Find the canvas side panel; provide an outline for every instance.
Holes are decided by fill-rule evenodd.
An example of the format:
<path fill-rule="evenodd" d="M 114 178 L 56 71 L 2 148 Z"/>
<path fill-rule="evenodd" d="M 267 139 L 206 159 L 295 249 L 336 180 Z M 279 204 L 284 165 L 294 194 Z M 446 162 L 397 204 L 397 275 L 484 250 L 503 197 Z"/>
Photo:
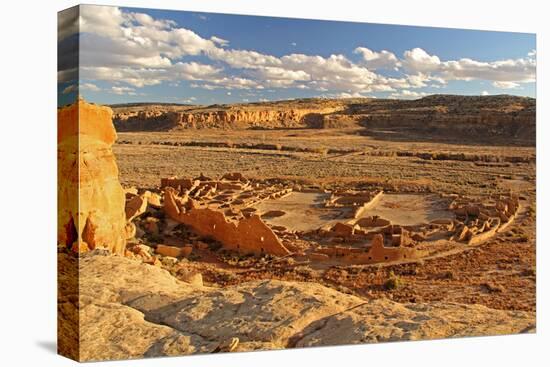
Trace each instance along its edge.
<path fill-rule="evenodd" d="M 57 224 L 58 242 L 58 353 L 74 360 L 79 360 L 79 323 L 78 296 L 79 284 L 77 252 L 73 252 L 73 244 L 78 243 L 78 204 L 79 151 L 78 124 L 79 120 L 78 99 L 79 32 L 79 6 L 58 12 L 58 153 L 58 220 Z"/>

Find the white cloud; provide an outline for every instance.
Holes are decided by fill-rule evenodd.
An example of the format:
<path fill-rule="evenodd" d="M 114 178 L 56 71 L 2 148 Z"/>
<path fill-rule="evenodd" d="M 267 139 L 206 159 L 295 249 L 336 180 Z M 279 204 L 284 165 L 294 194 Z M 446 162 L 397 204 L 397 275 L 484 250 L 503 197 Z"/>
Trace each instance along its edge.
<path fill-rule="evenodd" d="M 175 64 L 173 69 L 181 79 L 188 80 L 201 80 L 210 79 L 219 75 L 222 69 L 221 68 L 217 68 L 207 64 L 200 64 L 196 62 L 192 62 L 186 63 L 180 62 Z"/>
<path fill-rule="evenodd" d="M 365 47 L 359 47 L 354 50 L 354 53 L 361 54 L 362 58 L 366 61 L 366 66 L 371 69 L 375 70 L 380 69 L 394 69 L 401 65 L 395 54 L 389 51 L 385 50 L 378 52 L 373 51 Z"/>
<path fill-rule="evenodd" d="M 79 14 L 78 7 L 73 7 L 62 11 L 58 13 L 58 42 L 66 38 L 71 35 L 78 33 L 79 21 Z"/>
<path fill-rule="evenodd" d="M 311 76 L 306 72 L 302 70 L 289 70 L 284 68 L 278 67 L 264 67 L 258 71 L 257 75 L 261 76 L 264 79 L 272 79 L 283 80 L 285 79 L 297 81 L 306 81 L 311 79 Z"/>
<path fill-rule="evenodd" d="M 390 94 L 390 98 L 405 99 L 416 99 L 421 98 L 428 95 L 428 93 L 423 92 L 419 92 L 407 90 L 402 90 L 402 91 Z"/>
<path fill-rule="evenodd" d="M 86 90 L 90 91 L 97 92 L 101 91 L 101 88 L 100 88 L 96 85 L 92 83 L 82 83 L 79 85 L 79 89 L 82 90 Z"/>
<path fill-rule="evenodd" d="M 489 94 L 489 92 L 485 90 L 484 89 L 481 93 L 482 96 L 488 96 Z"/>
<path fill-rule="evenodd" d="M 402 62 L 405 69 L 412 72 L 419 72 L 421 73 L 426 72 L 435 71 L 440 67 L 441 62 L 438 56 L 434 55 L 429 55 L 427 52 L 420 48 L 413 48 L 412 50 L 408 50 L 404 52 L 404 58 Z"/>
<path fill-rule="evenodd" d="M 123 35 L 123 29 L 121 25 L 128 22 L 130 15 L 129 13 L 124 14 L 118 7 L 104 6 L 80 6 L 80 32 L 98 34 L 111 37 L 119 37 Z"/>
<path fill-rule="evenodd" d="M 135 89 L 133 88 L 127 87 L 113 86 L 111 89 L 111 93 L 113 93 L 119 95 L 136 95 Z"/>
<path fill-rule="evenodd" d="M 356 98 L 371 98 L 370 96 L 361 94 L 361 93 L 356 92 L 352 93 L 344 92 L 340 92 L 342 93 L 332 94 L 324 94 L 319 97 L 323 98 L 327 98 L 332 99 L 336 98 L 337 99 Z"/>
<path fill-rule="evenodd" d="M 96 92 L 101 91 L 101 88 L 92 83 L 80 83 L 79 85 L 75 84 L 72 84 L 68 86 L 63 89 L 62 94 L 67 94 L 73 92 L 85 90 Z"/>
<path fill-rule="evenodd" d="M 292 54 L 281 57 L 282 68 L 295 71 L 301 71 L 309 75 L 311 79 L 310 85 L 315 89 L 320 90 L 324 89 L 333 90 L 369 91 L 374 89 L 376 83 L 379 79 L 378 75 L 363 67 L 357 65 L 348 60 L 344 55 L 331 55 L 326 58 L 319 56 L 313 56 L 301 54 Z"/>
<path fill-rule="evenodd" d="M 256 69 L 263 67 L 276 66 L 281 65 L 281 61 L 277 57 L 260 53 L 255 51 L 243 50 L 228 50 L 221 48 L 205 48 L 204 51 L 206 55 L 215 60 L 223 61 L 233 68 Z"/>
<path fill-rule="evenodd" d="M 181 103 L 190 104 L 195 104 L 196 102 L 196 97 L 192 96 L 192 97 L 181 99 Z"/>
<path fill-rule="evenodd" d="M 212 41 L 216 44 L 222 47 L 228 46 L 229 45 L 229 41 L 226 40 L 215 36 L 213 36 L 209 39 Z"/>
<path fill-rule="evenodd" d="M 526 58 L 502 60 L 491 62 L 482 62 L 466 58 L 455 61 L 448 61 L 443 63 L 440 71 L 443 78 L 447 80 L 471 80 L 475 79 L 482 80 L 486 80 L 498 82 L 533 82 L 536 78 L 536 63 L 534 59 Z"/>
<path fill-rule="evenodd" d="M 70 69 L 58 70 L 57 76 L 58 80 L 58 83 L 63 83 L 71 81 L 75 81 L 77 80 L 79 75 L 78 70 L 79 72 L 78 68 L 68 68 Z"/>
<path fill-rule="evenodd" d="M 80 78 L 88 80 L 99 80 L 113 82 L 123 82 L 138 88 L 146 86 L 156 85 L 160 84 L 163 80 L 170 80 L 169 73 L 162 69 L 121 67 L 80 67 Z"/>
<path fill-rule="evenodd" d="M 223 77 L 218 79 L 211 79 L 204 83 L 192 83 L 190 86 L 193 88 L 200 88 L 208 90 L 221 89 L 263 89 L 264 87 L 260 84 L 254 80 L 245 78 L 237 77 Z"/>
<path fill-rule="evenodd" d="M 62 94 L 69 94 L 69 93 L 77 91 L 77 89 L 78 89 L 76 84 L 71 84 L 63 89 Z"/>
<path fill-rule="evenodd" d="M 143 13 L 129 13 L 127 16 L 129 19 L 135 21 L 136 23 L 145 27 L 150 27 L 160 29 L 167 29 L 171 27 L 176 25 L 176 22 L 171 20 L 157 20 L 147 14 Z"/>
<path fill-rule="evenodd" d="M 95 80 L 100 80 L 114 82 L 123 82 L 139 88 L 144 86 L 157 85 L 165 81 L 173 83 L 176 78 L 183 80 L 206 80 L 219 78 L 221 69 L 205 64 L 201 64 L 194 62 L 184 63 L 179 61 L 169 69 L 149 68 L 118 67 L 82 66 L 80 69 L 80 76 L 82 79 Z"/>
<path fill-rule="evenodd" d="M 533 82 L 536 78 L 536 62 L 532 57 L 515 59 L 499 60 L 491 62 L 484 62 L 475 60 L 468 58 L 464 58 L 457 60 L 441 61 L 436 55 L 430 55 L 421 48 L 415 48 L 411 50 L 405 51 L 402 63 L 405 70 L 417 75 L 424 74 L 433 80 L 439 80 L 443 82 L 451 80 L 486 80 L 494 82 L 512 82 L 516 83 L 525 82 Z"/>
<path fill-rule="evenodd" d="M 498 81 L 496 81 L 491 84 L 494 86 L 494 87 L 502 89 L 514 89 L 520 87 L 520 83 L 510 82 L 502 81 L 504 82 Z"/>

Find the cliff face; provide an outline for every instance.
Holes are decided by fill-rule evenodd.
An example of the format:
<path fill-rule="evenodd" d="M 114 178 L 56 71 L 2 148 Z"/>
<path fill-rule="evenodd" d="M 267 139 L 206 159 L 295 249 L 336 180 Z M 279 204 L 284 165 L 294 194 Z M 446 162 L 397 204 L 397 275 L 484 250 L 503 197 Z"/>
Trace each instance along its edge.
<path fill-rule="evenodd" d="M 125 196 L 118 179 L 118 168 L 111 147 L 116 139 L 116 134 L 112 122 L 112 110 L 107 107 L 102 107 L 80 101 L 58 110 L 58 194 L 59 198 L 58 223 L 58 242 L 79 252 L 97 248 L 106 248 L 115 253 L 123 253 L 126 239 Z"/>
<path fill-rule="evenodd" d="M 250 109 L 231 108 L 227 110 L 192 111 L 187 112 L 161 111 L 144 111 L 116 114 L 114 121 L 118 131 L 163 131 L 181 128 L 232 128 L 236 129 L 260 127 L 265 128 L 298 127 L 313 127 L 321 121 L 324 114 L 335 112 L 336 108 L 304 109 Z"/>
<path fill-rule="evenodd" d="M 447 96 L 443 95 L 423 98 L 415 101 L 379 101 L 360 106 L 356 105 L 349 109 L 351 114 L 356 116 L 362 125 L 367 128 L 405 130 L 428 134 L 453 136 L 469 138 L 492 137 L 498 136 L 518 139 L 535 144 L 536 118 L 535 113 L 536 107 L 534 99 L 529 98 L 506 96 L 490 96 L 486 97 L 470 96 Z"/>
<path fill-rule="evenodd" d="M 511 113 L 497 112 L 485 112 L 466 114 L 432 113 L 408 113 L 399 111 L 394 113 L 378 113 L 361 116 L 361 124 L 368 128 L 413 129 L 419 132 L 434 133 L 440 135 L 472 136 L 477 135 L 500 136 L 525 139 L 534 141 L 536 124 L 534 113 L 524 111 Z"/>
<path fill-rule="evenodd" d="M 115 109 L 114 122 L 118 131 L 165 131 L 190 128 L 220 128 L 224 129 L 271 128 L 338 128 L 354 126 L 361 126 L 374 129 L 385 128 L 427 133 L 444 136 L 454 135 L 467 137 L 486 136 L 499 136 L 520 139 L 534 145 L 535 137 L 535 119 L 536 101 L 531 98 L 508 96 L 469 96 L 435 95 L 416 100 L 364 99 L 348 99 L 336 100 L 318 99 L 262 103 L 229 105 L 168 107 L 159 105 L 146 105 L 127 107 L 119 106 Z"/>

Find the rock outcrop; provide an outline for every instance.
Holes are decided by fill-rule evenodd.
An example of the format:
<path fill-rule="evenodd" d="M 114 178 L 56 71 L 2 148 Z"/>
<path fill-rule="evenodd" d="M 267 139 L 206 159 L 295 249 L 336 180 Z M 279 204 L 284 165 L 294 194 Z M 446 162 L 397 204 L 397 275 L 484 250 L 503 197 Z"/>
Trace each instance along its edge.
<path fill-rule="evenodd" d="M 231 108 L 219 110 L 194 110 L 182 112 L 168 111 L 140 111 L 136 113 L 120 113 L 115 116 L 115 123 L 118 131 L 163 131 L 181 128 L 227 128 L 232 129 L 258 127 L 266 128 L 283 127 L 316 127 L 322 124 L 324 114 L 335 112 L 335 108 L 307 109 L 260 109 Z"/>
<path fill-rule="evenodd" d="M 386 299 L 366 300 L 313 283 L 289 282 L 271 280 L 246 283 L 221 289 L 206 287 L 178 281 L 163 269 L 118 256 L 102 256 L 92 253 L 81 257 L 79 265 L 81 295 L 67 294 L 59 299 L 59 309 L 69 310 L 79 306 L 81 332 L 80 361 L 122 359 L 216 352 L 236 338 L 240 341 L 235 351 L 376 342 L 517 333 L 535 329 L 535 315 L 531 312 L 494 310 L 483 306 L 446 303 L 425 303 L 403 304 Z M 61 266 L 69 257 L 63 254 Z M 61 277 L 61 284 L 69 280 Z M 64 333 L 63 338 L 72 336 Z"/>
<path fill-rule="evenodd" d="M 127 223 L 125 215 L 125 195 L 118 178 L 118 169 L 111 147 L 117 137 L 112 121 L 112 110 L 108 107 L 97 106 L 80 99 L 74 104 L 58 109 L 58 243 L 80 252 L 96 248 L 104 248 L 116 253 L 123 253 L 127 236 L 132 228 Z"/>

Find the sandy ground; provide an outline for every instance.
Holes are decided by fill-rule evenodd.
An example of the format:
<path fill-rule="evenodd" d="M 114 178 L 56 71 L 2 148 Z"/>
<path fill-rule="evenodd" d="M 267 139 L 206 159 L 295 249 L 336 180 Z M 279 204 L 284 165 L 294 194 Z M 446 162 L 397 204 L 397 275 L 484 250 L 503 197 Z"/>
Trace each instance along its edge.
<path fill-rule="evenodd" d="M 344 210 L 332 208 L 326 208 L 322 206 L 323 201 L 327 199 L 330 195 L 319 193 L 312 193 L 294 192 L 287 196 L 281 199 L 265 201 L 256 206 L 257 209 L 260 214 L 278 210 L 283 211 L 285 214 L 274 217 L 265 217 L 264 220 L 268 223 L 273 225 L 282 226 L 294 231 L 307 231 L 317 229 L 324 225 L 337 222 L 339 218 L 344 218 Z"/>
<path fill-rule="evenodd" d="M 381 198 L 369 209 L 364 212 L 361 216 L 377 216 L 389 220 L 393 223 L 401 225 L 416 225 L 429 222 L 438 219 L 454 219 L 454 214 L 447 210 L 446 202 L 436 195 L 410 194 L 383 194 Z"/>

